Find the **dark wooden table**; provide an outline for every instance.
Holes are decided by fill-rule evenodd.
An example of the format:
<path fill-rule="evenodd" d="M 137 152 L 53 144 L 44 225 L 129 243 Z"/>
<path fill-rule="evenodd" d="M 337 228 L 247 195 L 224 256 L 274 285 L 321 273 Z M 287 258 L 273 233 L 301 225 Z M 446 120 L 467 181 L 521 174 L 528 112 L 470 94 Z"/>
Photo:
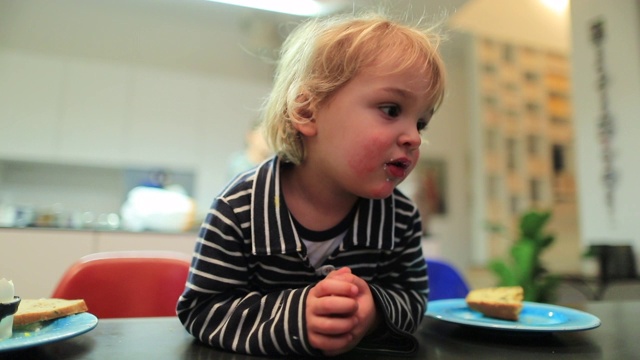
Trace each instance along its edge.
<path fill-rule="evenodd" d="M 468 327 L 444 322 L 426 317 L 416 335 L 420 343 L 419 351 L 407 359 L 507 359 L 511 360 L 542 359 L 640 359 L 640 300 L 619 302 L 593 302 L 577 308 L 598 316 L 603 324 L 598 328 L 585 331 L 537 334 L 507 332 Z M 198 342 L 187 333 L 175 317 L 159 318 L 107 319 L 100 321 L 95 329 L 85 334 L 62 341 L 15 351 L 0 352 L 0 359 L 203 359 L 239 360 L 248 359 L 267 359 L 263 357 L 254 357 L 230 353 L 210 348 Z M 333 359 L 390 359 L 390 355 L 378 355 L 360 354 L 351 352 Z"/>

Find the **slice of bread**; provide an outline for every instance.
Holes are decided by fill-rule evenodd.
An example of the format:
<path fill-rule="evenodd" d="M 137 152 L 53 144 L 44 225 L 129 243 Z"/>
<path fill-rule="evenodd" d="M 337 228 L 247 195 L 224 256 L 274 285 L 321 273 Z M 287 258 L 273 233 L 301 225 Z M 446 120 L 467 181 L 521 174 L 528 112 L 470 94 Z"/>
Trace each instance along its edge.
<path fill-rule="evenodd" d="M 13 323 L 13 327 L 21 327 L 29 324 L 58 318 L 78 313 L 85 312 L 89 309 L 83 299 L 68 300 L 53 298 L 46 298 L 44 299 L 22 299 L 17 311 L 14 315 Z"/>
<path fill-rule="evenodd" d="M 476 289 L 469 292 L 466 298 L 466 303 L 470 308 L 479 312 L 486 316 L 496 318 L 508 320 L 517 321 L 523 306 L 523 299 L 524 295 L 523 288 L 519 286 L 513 286 L 511 287 L 500 287 Z"/>

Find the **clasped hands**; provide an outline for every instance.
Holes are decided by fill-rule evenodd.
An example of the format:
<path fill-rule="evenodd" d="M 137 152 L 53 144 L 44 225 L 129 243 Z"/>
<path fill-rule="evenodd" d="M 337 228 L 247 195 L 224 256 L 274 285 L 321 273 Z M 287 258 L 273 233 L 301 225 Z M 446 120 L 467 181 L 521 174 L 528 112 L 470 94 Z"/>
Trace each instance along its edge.
<path fill-rule="evenodd" d="M 316 284 L 308 293 L 306 304 L 306 320 L 308 337 L 311 345 L 315 348 L 321 350 L 325 356 L 334 356 L 353 349 L 367 333 L 373 330 L 377 323 L 377 313 L 369 285 L 361 278 L 351 273 L 350 268 L 344 267 L 330 273 L 326 278 Z"/>

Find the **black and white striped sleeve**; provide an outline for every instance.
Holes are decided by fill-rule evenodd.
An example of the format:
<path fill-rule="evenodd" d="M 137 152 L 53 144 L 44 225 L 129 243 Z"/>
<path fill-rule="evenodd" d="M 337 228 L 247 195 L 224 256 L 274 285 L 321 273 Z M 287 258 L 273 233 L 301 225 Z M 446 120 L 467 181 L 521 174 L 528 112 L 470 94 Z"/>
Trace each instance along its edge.
<path fill-rule="evenodd" d="M 418 210 L 412 207 L 406 207 L 402 206 L 396 207 L 396 216 L 395 247 L 391 254 L 379 264 L 380 270 L 376 280 L 370 282 L 370 287 L 377 306 L 382 312 L 384 319 L 382 328 L 378 335 L 367 338 L 360 344 L 359 349 L 379 352 L 400 353 L 404 354 L 414 352 L 417 347 L 417 342 L 411 334 L 416 331 L 424 316 L 428 287 L 428 281 L 425 262 L 421 246 L 422 226 Z"/>
<path fill-rule="evenodd" d="M 190 333 L 201 341 L 212 346 L 240 353 L 265 355 L 282 354 L 298 354 L 315 355 L 317 351 L 309 347 L 304 322 L 304 303 L 311 285 L 298 288 L 275 291 L 264 294 L 257 289 L 252 289 L 249 264 L 250 242 L 245 231 L 251 218 L 241 214 L 249 206 L 230 205 L 226 200 L 218 198 L 214 203 L 200 232 L 185 291 L 179 299 L 177 307 L 179 319 Z"/>

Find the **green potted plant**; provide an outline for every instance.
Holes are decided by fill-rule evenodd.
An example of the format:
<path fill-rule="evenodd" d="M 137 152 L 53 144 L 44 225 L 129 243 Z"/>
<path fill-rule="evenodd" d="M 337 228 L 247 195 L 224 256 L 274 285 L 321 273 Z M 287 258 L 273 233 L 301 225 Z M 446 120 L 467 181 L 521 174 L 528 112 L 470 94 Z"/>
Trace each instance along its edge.
<path fill-rule="evenodd" d="M 551 217 L 551 211 L 532 211 L 525 212 L 521 217 L 519 225 L 519 238 L 510 246 L 510 259 L 495 259 L 489 262 L 488 268 L 499 277 L 498 286 L 522 286 L 524 293 L 524 300 L 545 303 L 553 302 L 556 298 L 556 291 L 560 279 L 546 270 L 540 259 L 541 253 L 554 242 L 554 236 L 546 232 L 544 228 Z"/>

